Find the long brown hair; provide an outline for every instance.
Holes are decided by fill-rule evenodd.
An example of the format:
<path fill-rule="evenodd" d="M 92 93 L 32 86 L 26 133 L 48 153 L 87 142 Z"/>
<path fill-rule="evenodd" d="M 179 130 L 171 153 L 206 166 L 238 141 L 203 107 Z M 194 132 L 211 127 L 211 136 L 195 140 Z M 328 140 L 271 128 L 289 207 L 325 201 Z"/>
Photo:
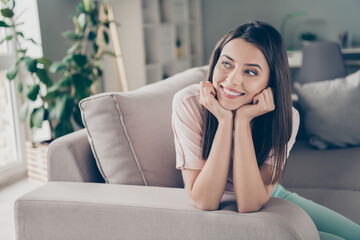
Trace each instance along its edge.
<path fill-rule="evenodd" d="M 273 27 L 266 23 L 255 21 L 240 26 L 226 34 L 216 45 L 211 56 L 207 78 L 208 81 L 212 82 L 214 68 L 225 45 L 230 41 L 237 38 L 241 38 L 246 41 L 255 45 L 261 50 L 267 61 L 270 71 L 269 82 L 268 86 L 272 87 L 274 98 L 275 110 L 266 114 L 260 116 L 252 120 L 252 134 L 258 166 L 261 166 L 270 153 L 274 160 L 275 167 L 273 167 L 271 173 L 268 177 L 266 184 L 274 184 L 283 180 L 286 165 L 283 167 L 287 154 L 287 144 L 290 138 L 292 130 L 292 111 L 291 90 L 290 77 L 287 56 L 284 42 L 279 32 Z M 205 161 L 209 156 L 215 134 L 218 126 L 218 122 L 215 116 L 205 108 L 205 123 L 203 127 L 202 152 L 202 157 Z"/>

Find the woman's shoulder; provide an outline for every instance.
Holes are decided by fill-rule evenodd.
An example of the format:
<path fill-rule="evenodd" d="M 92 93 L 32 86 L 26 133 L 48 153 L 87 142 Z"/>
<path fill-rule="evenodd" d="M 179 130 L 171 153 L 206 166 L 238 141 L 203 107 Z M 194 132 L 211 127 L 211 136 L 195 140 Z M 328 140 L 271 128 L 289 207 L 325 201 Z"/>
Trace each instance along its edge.
<path fill-rule="evenodd" d="M 183 101 L 191 101 L 198 100 L 200 96 L 200 92 L 199 90 L 200 86 L 199 82 L 198 84 L 193 84 L 186 87 L 180 90 L 176 93 L 174 97 L 175 97 L 182 100 Z"/>
<path fill-rule="evenodd" d="M 173 99 L 173 111 L 180 113 L 185 113 L 188 115 L 196 116 L 196 118 L 202 118 L 204 113 L 204 109 L 200 103 L 200 84 L 192 84 L 182 89 L 176 93 Z"/>
<path fill-rule="evenodd" d="M 296 122 L 298 124 L 300 121 L 300 116 L 298 110 L 294 107 L 292 107 L 292 110 L 293 122 Z"/>

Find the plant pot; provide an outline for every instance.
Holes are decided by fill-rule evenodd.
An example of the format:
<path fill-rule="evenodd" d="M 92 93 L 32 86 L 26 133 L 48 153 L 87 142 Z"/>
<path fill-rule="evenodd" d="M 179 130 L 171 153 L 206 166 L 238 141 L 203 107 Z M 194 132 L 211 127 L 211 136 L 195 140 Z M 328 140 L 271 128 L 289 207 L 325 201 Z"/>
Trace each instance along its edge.
<path fill-rule="evenodd" d="M 47 172 L 47 155 L 49 144 L 50 143 L 41 143 L 34 145 L 33 146 L 32 142 L 27 141 L 26 144 L 26 148 L 27 170 L 27 174 L 30 180 L 37 181 L 35 182 L 45 183 L 48 181 Z"/>

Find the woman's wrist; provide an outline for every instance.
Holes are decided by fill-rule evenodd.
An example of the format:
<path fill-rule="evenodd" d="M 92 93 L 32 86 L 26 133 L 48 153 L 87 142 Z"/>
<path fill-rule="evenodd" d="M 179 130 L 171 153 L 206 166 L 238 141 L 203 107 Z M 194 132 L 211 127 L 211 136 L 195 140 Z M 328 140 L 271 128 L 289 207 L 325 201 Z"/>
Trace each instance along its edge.
<path fill-rule="evenodd" d="M 235 126 L 250 126 L 251 120 L 253 120 L 249 117 L 236 115 L 234 121 Z"/>
<path fill-rule="evenodd" d="M 224 117 L 218 119 L 219 126 L 220 125 L 232 125 L 233 123 L 233 117 L 230 111 L 230 114 L 226 116 L 222 116 Z"/>

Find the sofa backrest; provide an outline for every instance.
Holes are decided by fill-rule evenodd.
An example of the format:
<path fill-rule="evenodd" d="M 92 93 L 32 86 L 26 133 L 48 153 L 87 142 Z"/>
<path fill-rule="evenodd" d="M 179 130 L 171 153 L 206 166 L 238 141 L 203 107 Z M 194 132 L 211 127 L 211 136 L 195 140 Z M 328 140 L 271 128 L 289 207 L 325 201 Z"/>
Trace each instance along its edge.
<path fill-rule="evenodd" d="M 80 102 L 80 107 L 84 124 L 87 130 L 88 138 L 99 170 L 107 183 L 175 187 L 183 187 L 181 172 L 175 168 L 175 153 L 174 138 L 171 126 L 172 99 L 175 93 L 186 86 L 206 80 L 208 66 L 203 66 L 185 71 L 160 82 L 148 85 L 133 91 L 121 93 L 102 93 L 85 99 Z"/>

